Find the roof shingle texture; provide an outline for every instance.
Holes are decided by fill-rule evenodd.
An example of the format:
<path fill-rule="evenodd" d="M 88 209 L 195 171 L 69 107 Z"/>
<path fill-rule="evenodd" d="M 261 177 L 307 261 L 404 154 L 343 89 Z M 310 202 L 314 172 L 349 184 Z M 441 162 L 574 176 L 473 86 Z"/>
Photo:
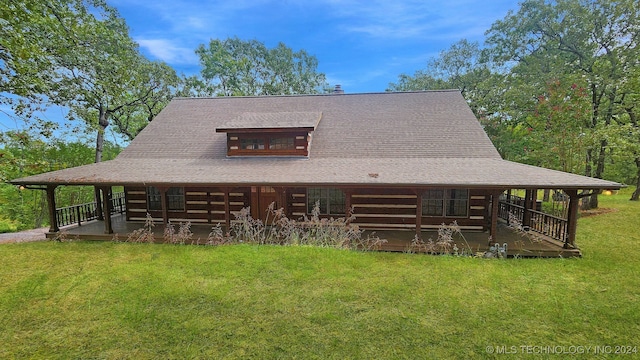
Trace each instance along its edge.
<path fill-rule="evenodd" d="M 502 160 L 459 91 L 427 91 L 427 92 L 255 97 L 234 97 L 174 99 L 131 143 L 115 160 L 42 174 L 13 181 L 22 184 L 170 184 L 216 185 L 235 184 L 339 185 L 492 187 L 499 188 L 540 187 L 573 188 L 620 188 L 617 183 Z M 279 113 L 299 114 L 286 117 L 286 126 L 310 120 L 309 113 L 321 116 L 313 135 L 309 158 L 281 157 L 250 157 L 228 158 L 226 154 L 226 133 L 216 133 L 217 128 L 239 125 L 240 120 L 245 119 L 249 127 L 258 125 L 271 126 Z"/>

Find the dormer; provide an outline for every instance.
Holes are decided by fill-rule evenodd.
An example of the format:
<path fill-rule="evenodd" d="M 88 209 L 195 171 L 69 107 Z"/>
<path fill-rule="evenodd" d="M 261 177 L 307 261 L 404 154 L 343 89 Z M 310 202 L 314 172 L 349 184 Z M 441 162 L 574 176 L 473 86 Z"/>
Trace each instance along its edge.
<path fill-rule="evenodd" d="M 246 112 L 216 128 L 216 133 L 227 133 L 227 156 L 309 156 L 312 134 L 316 128 L 322 116 L 322 112 L 280 112 L 266 113 Z"/>

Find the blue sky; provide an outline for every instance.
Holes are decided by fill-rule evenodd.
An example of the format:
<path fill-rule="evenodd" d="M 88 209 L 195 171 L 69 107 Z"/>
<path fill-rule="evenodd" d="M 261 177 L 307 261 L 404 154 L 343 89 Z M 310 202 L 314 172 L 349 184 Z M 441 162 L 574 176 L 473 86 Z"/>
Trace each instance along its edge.
<path fill-rule="evenodd" d="M 191 0 L 110 0 L 109 4 L 117 8 L 130 27 L 132 37 L 139 43 L 144 54 L 150 58 L 163 60 L 180 72 L 187 74 L 198 74 L 200 69 L 194 50 L 200 44 L 206 44 L 213 38 L 223 39 L 236 36 L 244 40 L 256 39 L 273 48 L 280 41 L 295 50 L 303 49 L 318 58 L 318 70 L 326 74 L 330 85 L 341 84 L 346 92 L 372 92 L 383 91 L 403 73 L 413 74 L 417 70 L 426 68 L 426 61 L 462 38 L 483 42 L 485 32 L 495 20 L 503 19 L 509 9 L 517 10 L 517 0 L 497 0 L 485 1 L 463 0 L 430 1 L 408 0 L 230 0 L 221 1 Z"/>
<path fill-rule="evenodd" d="M 212 39 L 223 39 L 236 36 L 244 40 L 255 39 L 273 47 L 282 42 L 294 50 L 305 50 L 318 59 L 318 71 L 325 73 L 330 85 L 341 84 L 346 93 L 385 91 L 390 82 L 395 82 L 402 73 L 411 74 L 426 67 L 427 61 L 461 39 L 483 42 L 485 32 L 496 20 L 504 18 L 509 10 L 518 10 L 518 0 L 447 0 L 441 1 L 423 0 L 157 0 L 107 0 L 108 4 L 118 9 L 130 28 L 130 34 L 140 45 L 141 51 L 149 58 L 163 60 L 179 72 L 189 75 L 199 74 L 200 66 L 194 51 L 199 44 L 207 44 Z M 19 129 L 25 125 L 0 112 L 0 131 Z M 52 121 L 62 121 L 66 112 L 63 108 L 52 107 L 42 115 Z"/>

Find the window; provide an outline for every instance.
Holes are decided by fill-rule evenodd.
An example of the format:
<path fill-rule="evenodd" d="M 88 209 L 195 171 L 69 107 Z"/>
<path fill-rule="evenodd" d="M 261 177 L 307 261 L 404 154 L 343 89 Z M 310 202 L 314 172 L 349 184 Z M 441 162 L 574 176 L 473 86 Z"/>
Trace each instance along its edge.
<path fill-rule="evenodd" d="M 338 189 L 326 188 L 309 188 L 307 191 L 307 212 L 311 214 L 317 201 L 319 204 L 319 213 L 325 215 L 345 215 L 346 211 L 346 200 L 344 192 Z"/>
<path fill-rule="evenodd" d="M 423 194 L 422 203 L 422 212 L 423 216 L 443 216 L 444 198 L 444 190 L 428 190 Z"/>
<path fill-rule="evenodd" d="M 295 149 L 294 142 L 294 138 L 292 137 L 280 137 L 278 138 L 270 138 L 269 141 L 269 150 L 286 150 Z"/>
<path fill-rule="evenodd" d="M 167 193 L 167 206 L 169 211 L 184 211 L 185 207 L 184 194 L 184 188 L 180 187 L 170 187 Z M 157 188 L 153 187 L 147 187 L 147 196 L 148 210 L 162 210 L 162 194 Z"/>
<path fill-rule="evenodd" d="M 147 190 L 147 196 L 148 210 L 162 210 L 161 195 L 160 191 L 157 188 L 153 187 L 148 187 Z"/>
<path fill-rule="evenodd" d="M 272 132 L 257 132 L 247 133 L 227 133 L 227 156 L 308 156 L 309 148 L 309 137 L 308 132 L 297 131 L 285 132 L 276 131 Z"/>
<path fill-rule="evenodd" d="M 468 216 L 468 190 L 464 189 L 452 189 L 448 190 L 436 189 L 432 189 L 423 193 L 422 202 L 422 212 L 423 216 L 463 217 Z"/>
<path fill-rule="evenodd" d="M 447 205 L 446 208 L 446 216 L 451 217 L 466 217 L 468 209 L 468 190 L 460 189 L 452 189 L 448 191 Z"/>
<path fill-rule="evenodd" d="M 261 138 L 250 138 L 246 139 L 241 139 L 241 149 L 246 150 L 264 150 L 265 148 L 265 139 Z"/>

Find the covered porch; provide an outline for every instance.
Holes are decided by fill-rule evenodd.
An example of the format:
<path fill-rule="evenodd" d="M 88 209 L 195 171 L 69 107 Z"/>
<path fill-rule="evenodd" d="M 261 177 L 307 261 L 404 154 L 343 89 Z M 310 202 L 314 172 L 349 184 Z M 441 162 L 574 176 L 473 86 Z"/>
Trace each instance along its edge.
<path fill-rule="evenodd" d="M 489 233 L 478 231 L 462 231 L 462 235 L 454 234 L 453 241 L 458 249 L 474 254 L 489 251 L 491 246 L 497 244 L 502 248 L 506 243 L 506 256 L 511 257 L 572 257 L 581 256 L 580 250 L 575 247 L 566 247 L 564 243 L 554 239 L 549 236 L 530 230 L 524 232 L 515 230 L 504 221 L 500 220 L 496 228 L 496 237 L 499 241 L 489 241 Z M 51 239 L 62 236 L 69 240 L 94 240 L 109 241 L 113 240 L 126 241 L 128 234 L 143 227 L 143 223 L 126 221 L 126 217 L 122 214 L 113 214 L 110 221 L 113 233 L 105 233 L 105 220 L 91 220 L 80 225 L 75 224 L 62 227 L 59 232 L 51 232 L 46 235 Z M 415 238 L 415 231 L 401 230 L 376 230 L 374 235 L 387 241 L 376 249 L 380 251 L 425 253 L 425 247 L 412 246 L 412 242 Z M 190 229 L 193 234 L 192 240 L 194 244 L 205 244 L 212 227 L 212 224 L 192 224 Z M 161 222 L 153 228 L 156 243 L 164 243 L 164 226 Z M 437 242 L 438 234 L 436 230 L 423 231 L 419 234 L 424 242 L 431 240 Z M 363 236 L 371 235 L 374 231 L 365 231 Z"/>

